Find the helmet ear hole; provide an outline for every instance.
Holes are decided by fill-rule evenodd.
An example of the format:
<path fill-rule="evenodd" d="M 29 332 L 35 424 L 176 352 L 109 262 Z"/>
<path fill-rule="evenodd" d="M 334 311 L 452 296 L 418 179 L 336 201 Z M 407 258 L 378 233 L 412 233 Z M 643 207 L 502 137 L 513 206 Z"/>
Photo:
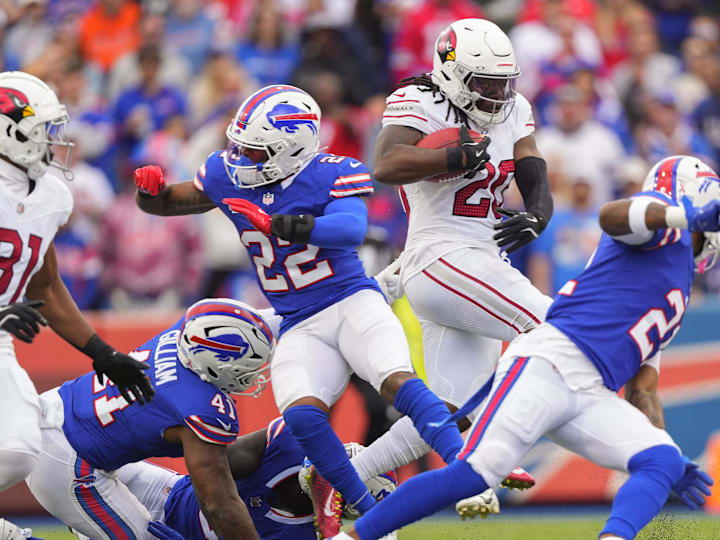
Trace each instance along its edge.
<path fill-rule="evenodd" d="M 217 373 L 211 368 L 209 367 L 208 366 L 207 370 L 210 375 L 214 378 L 217 379 L 218 377 Z"/>
<path fill-rule="evenodd" d="M 23 143 L 28 141 L 28 138 L 22 134 L 19 130 L 15 130 L 15 137 L 19 142 Z"/>

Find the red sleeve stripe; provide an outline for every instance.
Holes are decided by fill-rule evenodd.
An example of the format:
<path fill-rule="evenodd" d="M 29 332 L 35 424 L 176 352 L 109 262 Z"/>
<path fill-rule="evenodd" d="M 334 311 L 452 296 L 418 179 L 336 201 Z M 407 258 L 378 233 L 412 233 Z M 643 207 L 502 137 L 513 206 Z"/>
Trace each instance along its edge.
<path fill-rule="evenodd" d="M 194 423 L 198 427 L 218 435 L 225 436 L 234 436 L 234 433 L 223 429 L 219 427 L 205 422 L 195 415 L 191 415 L 186 421 L 188 420 Z"/>
<path fill-rule="evenodd" d="M 274 437 L 273 433 L 277 427 L 279 423 L 284 422 L 283 417 L 278 417 L 271 421 L 268 426 L 266 432 L 266 441 L 268 446 L 273 437 Z"/>
<path fill-rule="evenodd" d="M 373 193 L 374 189 L 372 186 L 367 186 L 363 187 L 359 187 L 340 190 L 331 190 L 329 195 L 336 197 L 341 197 L 355 195 L 363 193 Z"/>
<path fill-rule="evenodd" d="M 387 104 L 389 105 L 399 103 L 411 102 L 416 103 L 420 103 L 420 101 L 416 99 L 400 99 L 402 100 L 388 101 Z"/>
<path fill-rule="evenodd" d="M 351 176 L 338 177 L 334 184 L 337 185 L 341 185 L 354 183 L 365 182 L 371 182 L 371 178 L 368 172 L 364 174 L 353 175 Z"/>
<path fill-rule="evenodd" d="M 198 171 L 197 174 L 201 179 L 204 179 L 206 175 L 206 166 L 207 165 L 203 164 Z"/>
<path fill-rule="evenodd" d="M 285 424 L 284 418 L 277 426 L 275 430 L 272 439 L 276 438 L 282 431 L 285 427 L 286 423 Z"/>
<path fill-rule="evenodd" d="M 204 187 L 200 178 L 196 175 L 193 180 L 193 184 L 197 190 L 198 189 L 200 191 L 204 191 Z"/>
<path fill-rule="evenodd" d="M 526 122 L 525 127 L 534 127 L 535 125 L 534 121 L 533 123 L 527 123 Z"/>
<path fill-rule="evenodd" d="M 420 116 L 415 115 L 411 114 L 393 115 L 389 115 L 385 114 L 384 113 L 383 118 L 395 118 L 412 117 L 427 122 L 427 119 Z"/>
<path fill-rule="evenodd" d="M 222 438 L 202 431 L 202 430 L 195 426 L 187 419 L 184 419 L 186 423 L 199 439 L 203 441 L 211 444 L 228 445 L 236 440 L 236 436 Z"/>

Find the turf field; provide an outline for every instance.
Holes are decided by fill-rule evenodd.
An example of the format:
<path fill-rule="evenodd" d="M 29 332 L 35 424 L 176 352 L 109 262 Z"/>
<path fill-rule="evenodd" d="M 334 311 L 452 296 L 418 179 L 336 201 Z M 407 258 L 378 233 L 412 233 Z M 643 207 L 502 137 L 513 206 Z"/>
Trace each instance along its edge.
<path fill-rule="evenodd" d="M 515 515 L 495 516 L 487 519 L 462 522 L 458 519 L 432 518 L 406 528 L 399 535 L 400 540 L 589 540 L 595 539 L 605 520 L 599 513 L 591 516 L 572 516 L 562 517 L 557 515 L 535 518 Z M 638 536 L 638 540 L 720 540 L 720 517 L 710 518 L 702 514 L 678 513 L 666 513 L 659 516 Z M 61 526 L 50 526 L 46 524 L 34 527 L 34 536 L 48 540 L 69 540 L 75 538 Z"/>

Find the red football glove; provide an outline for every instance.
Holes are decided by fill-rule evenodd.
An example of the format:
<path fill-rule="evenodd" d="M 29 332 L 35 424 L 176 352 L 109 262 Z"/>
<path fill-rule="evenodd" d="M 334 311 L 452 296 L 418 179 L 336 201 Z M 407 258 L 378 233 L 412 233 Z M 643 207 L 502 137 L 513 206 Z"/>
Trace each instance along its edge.
<path fill-rule="evenodd" d="M 228 205 L 230 209 L 234 212 L 243 214 L 251 223 L 256 229 L 267 235 L 271 235 L 271 225 L 272 219 L 270 215 L 256 205 L 242 198 L 226 198 L 221 201 Z"/>
<path fill-rule="evenodd" d="M 134 170 L 134 179 L 137 187 L 140 192 L 151 196 L 155 196 L 165 188 L 166 183 L 161 168 L 154 165 L 149 165 Z"/>

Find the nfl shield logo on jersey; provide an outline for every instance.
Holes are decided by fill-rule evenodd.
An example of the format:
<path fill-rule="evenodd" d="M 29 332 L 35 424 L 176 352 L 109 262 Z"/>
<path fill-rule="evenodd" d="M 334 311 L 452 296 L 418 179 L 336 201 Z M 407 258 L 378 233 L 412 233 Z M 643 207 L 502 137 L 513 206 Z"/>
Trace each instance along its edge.
<path fill-rule="evenodd" d="M 262 201 L 264 205 L 269 205 L 273 204 L 274 200 L 274 194 L 269 192 L 264 194 L 263 195 Z"/>

